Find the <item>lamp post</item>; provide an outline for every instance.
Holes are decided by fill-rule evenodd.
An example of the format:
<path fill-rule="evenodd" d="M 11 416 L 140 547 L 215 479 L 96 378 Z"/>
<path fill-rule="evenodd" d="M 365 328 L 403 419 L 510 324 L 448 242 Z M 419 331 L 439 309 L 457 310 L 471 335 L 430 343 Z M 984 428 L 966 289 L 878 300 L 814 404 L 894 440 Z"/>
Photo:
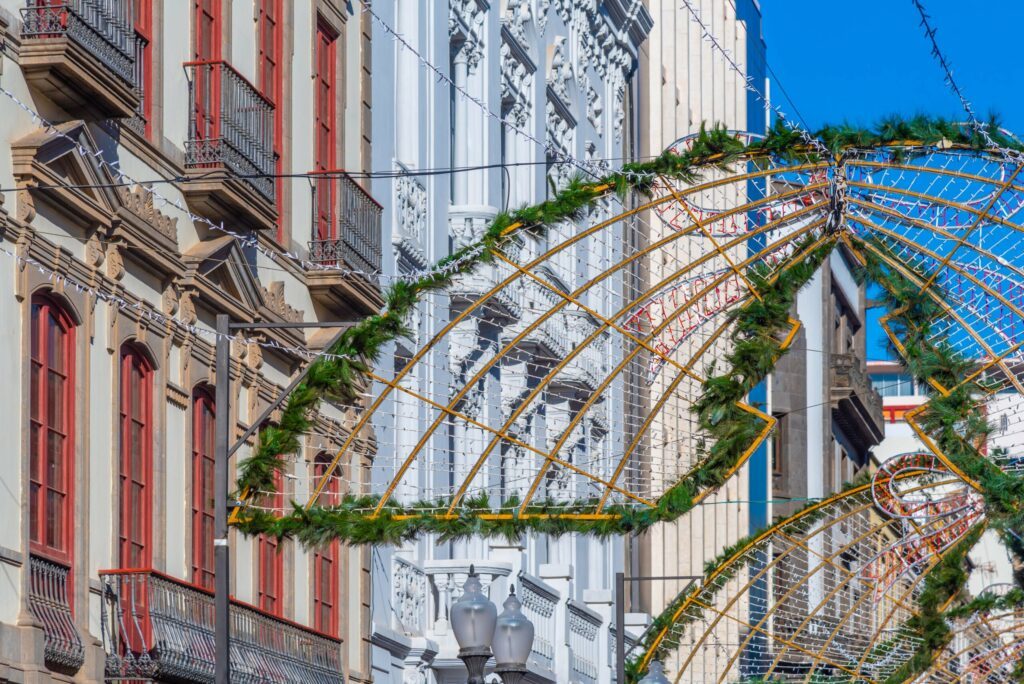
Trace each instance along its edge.
<path fill-rule="evenodd" d="M 485 667 L 493 652 L 496 662 L 496 672 L 501 676 L 503 684 L 519 684 L 526 675 L 526 662 L 532 647 L 535 628 L 521 610 L 521 605 L 512 588 L 509 596 L 503 604 L 504 610 L 498 617 L 496 607 L 484 594 L 475 568 L 471 565 L 462 596 L 452 605 L 451 614 L 452 630 L 460 648 L 458 656 L 465 664 L 468 674 L 468 684 L 484 684 Z"/>
<path fill-rule="evenodd" d="M 664 673 L 664 667 L 662 663 L 658 661 L 652 661 L 649 666 L 648 673 L 644 678 L 640 680 L 638 684 L 670 684 L 669 680 Z"/>

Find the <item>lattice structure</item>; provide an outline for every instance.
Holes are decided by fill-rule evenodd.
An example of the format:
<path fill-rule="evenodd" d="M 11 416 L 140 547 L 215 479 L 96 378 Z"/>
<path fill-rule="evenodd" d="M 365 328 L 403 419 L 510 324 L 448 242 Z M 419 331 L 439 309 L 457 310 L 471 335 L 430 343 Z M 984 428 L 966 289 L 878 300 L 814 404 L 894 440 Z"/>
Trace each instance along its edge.
<path fill-rule="evenodd" d="M 349 411 L 356 418 L 343 435 L 311 435 L 297 461 L 310 467 L 287 488 L 312 517 L 331 512 L 321 497 L 326 490 L 366 495 L 347 504 L 345 523 L 323 522 L 320 539 L 362 523 L 434 520 L 471 535 L 474 521 L 508 522 L 489 532 L 516 535 L 533 519 L 564 520 L 562 531 L 613 533 L 676 518 L 731 477 L 772 430 L 774 420 L 741 399 L 716 406 L 709 398 L 758 381 L 740 363 L 766 373 L 797 332 L 796 320 L 767 331 L 756 324 L 785 299 L 800 269 L 836 245 L 904 283 L 892 299 L 905 302 L 882 321 L 901 354 L 916 358 L 923 344 L 971 361 L 962 378 L 927 378 L 940 398 L 965 390 L 1002 429 L 1000 449 L 976 441 L 969 422 L 952 426 L 1005 474 L 1020 471 L 1018 393 L 1024 390 L 1024 259 L 1020 247 L 1024 176 L 1010 157 L 944 138 L 927 143 L 889 138 L 842 146 L 829 158 L 798 141 L 783 151 L 735 133 L 733 154 L 710 154 L 699 167 L 673 174 L 645 171 L 590 185 L 593 198 L 540 230 L 513 222 L 495 243 L 476 243 L 488 228 L 470 221 L 451 226 L 455 247 L 486 254 L 477 267 L 457 275 L 445 294 L 427 293 L 407 322 L 411 332 L 385 351 Z M 698 592 L 682 598 L 660 633 L 642 641 L 641 664 L 668 650 L 676 681 L 883 681 L 923 646 L 907 627 L 928 571 L 987 521 L 983 487 L 940 448 L 920 419 L 928 405 L 908 413 L 908 421 L 933 453 L 906 455 L 884 468 L 874 484 L 853 489 L 774 527 L 721 565 Z M 905 312 L 923 302 L 935 313 L 924 338 L 914 337 Z M 348 480 L 353 457 L 374 452 L 370 482 Z M 934 663 L 935 678 L 958 676 L 961 654 Z M 682 155 L 707 142 L 704 134 L 678 142 L 672 151 Z M 333 445 L 336 456 L 330 466 L 314 468 L 314 453 Z M 736 623 L 727 644 L 711 634 L 721 621 Z M 742 440 L 718 428 L 729 421 L 744 428 Z M 768 351 L 753 359 L 751 339 L 764 341 Z M 261 508 L 250 490 L 250 512 Z"/>

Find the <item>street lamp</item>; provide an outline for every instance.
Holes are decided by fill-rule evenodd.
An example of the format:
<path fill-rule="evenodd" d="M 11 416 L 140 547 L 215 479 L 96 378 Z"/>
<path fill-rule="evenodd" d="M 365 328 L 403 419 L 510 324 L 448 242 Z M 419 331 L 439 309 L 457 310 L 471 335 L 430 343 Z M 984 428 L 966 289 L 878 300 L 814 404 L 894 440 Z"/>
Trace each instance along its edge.
<path fill-rule="evenodd" d="M 651 661 L 649 668 L 648 673 L 644 678 L 640 680 L 638 684 L 670 684 L 668 679 L 664 674 L 664 667 L 662 663 L 658 661 Z"/>
<path fill-rule="evenodd" d="M 535 628 L 521 610 L 521 605 L 512 588 L 504 604 L 504 610 L 499 618 L 495 605 L 484 594 L 475 568 L 471 565 L 462 596 L 452 605 L 450 617 L 453 633 L 460 647 L 458 656 L 464 663 L 469 674 L 468 684 L 483 684 L 486 663 L 493 653 L 496 659 L 496 671 L 502 678 L 503 684 L 519 684 L 526 675 L 526 662 L 532 647 Z"/>
<path fill-rule="evenodd" d="M 516 596 L 513 586 L 508 597 L 503 604 L 504 610 L 498 618 L 493 647 L 496 664 L 495 670 L 501 677 L 503 684 L 519 684 L 526 676 L 526 662 L 531 651 L 534 638 L 534 626 L 521 611 L 522 604 Z"/>

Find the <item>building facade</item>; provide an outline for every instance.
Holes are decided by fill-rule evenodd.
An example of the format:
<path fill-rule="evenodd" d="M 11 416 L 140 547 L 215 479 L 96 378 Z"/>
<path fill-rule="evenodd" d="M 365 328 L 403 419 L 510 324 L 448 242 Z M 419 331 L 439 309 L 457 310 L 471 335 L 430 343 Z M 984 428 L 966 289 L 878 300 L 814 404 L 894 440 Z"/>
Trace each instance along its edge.
<path fill-rule="evenodd" d="M 764 84 L 764 45 L 759 7 L 755 1 L 701 0 L 688 3 L 740 70 L 736 71 L 706 35 L 685 4 L 668 0 L 651 0 L 649 6 L 655 25 L 641 55 L 639 124 L 641 156 L 649 158 L 697 133 L 703 126 L 722 125 L 734 131 L 764 132 L 766 106 L 743 87 L 746 77 L 760 90 Z M 630 546 L 630 571 L 639 576 L 702 576 L 706 562 L 751 531 L 752 505 L 731 503 L 755 498 L 747 495 L 756 482 L 763 482 L 754 469 L 765 460 L 761 450 L 702 505 L 674 522 L 657 526 Z M 698 457 L 699 442 L 695 416 L 690 409 L 696 393 L 663 369 L 641 381 L 650 407 L 662 406 L 648 434 L 641 459 L 663 489 L 684 475 Z M 676 241 L 645 265 L 643 288 L 654 307 L 671 311 L 678 285 L 656 286 L 677 271 L 717 248 L 713 243 L 735 227 L 711 223 L 712 238 L 696 234 Z M 704 681 L 725 670 L 730 646 L 740 642 L 742 628 L 739 621 L 722 619 L 713 638 L 694 655 L 685 681 Z M 701 202 L 717 207 L 741 205 L 750 188 L 730 186 L 725 191 L 700 195 L 679 221 L 666 220 L 656 212 L 649 212 L 647 241 L 651 244 L 688 227 Z M 630 603 L 637 612 L 657 615 L 686 587 L 686 579 L 635 583 Z M 684 367 L 691 363 L 702 341 L 718 325 L 709 321 L 722 314 L 720 309 L 700 322 L 707 327 L 683 341 L 667 340 L 674 362 Z M 687 282 L 720 277 L 725 261 L 718 259 L 684 276 Z M 744 259 L 747 247 L 742 243 L 727 256 L 735 262 Z M 708 312 L 715 310 L 710 294 L 701 305 Z M 738 620 L 746 619 L 747 607 L 738 607 Z M 673 671 L 680 663 L 668 662 L 665 669 Z M 691 313 L 683 311 L 678 320 L 688 319 Z M 720 177 L 712 173 L 701 181 Z"/>
<path fill-rule="evenodd" d="M 333 332 L 283 328 L 239 333 L 231 343 L 229 406 L 215 406 L 214 316 L 227 313 L 236 322 L 352 321 L 379 308 L 381 210 L 366 189 L 344 173 L 289 179 L 287 174 L 367 169 L 371 161 L 370 20 L 351 4 L 330 0 L 190 0 L 181 3 L 152 0 L 2 0 L 0 9 L 0 282 L 0 309 L 6 333 L 0 360 L 9 394 L 1 428 L 11 441 L 0 460 L 0 576 L 0 678 L 6 681 L 211 680 L 213 664 L 213 423 L 217 411 L 228 411 L 234 439 L 262 414 L 305 363 L 304 351 L 321 349 Z M 369 551 L 335 545 L 312 551 L 267 537 L 250 538 L 230 533 L 234 671 L 261 681 L 370 681 Z M 259 493 L 259 506 L 277 508 L 306 495 L 324 457 L 345 440 L 349 409 L 326 404 L 287 467 L 277 494 Z M 337 477 L 340 492 L 366 481 L 374 451 L 367 445 L 349 455 Z M 231 469 L 252 450 L 252 438 L 237 451 Z"/>
<path fill-rule="evenodd" d="M 434 3 L 400 0 L 375 6 L 373 67 L 395 78 L 374 80 L 373 168 L 395 170 L 398 177 L 376 179 L 371 190 L 383 206 L 387 226 L 385 272 L 397 277 L 410 276 L 476 239 L 497 212 L 540 202 L 582 170 L 598 174 L 635 154 L 635 71 L 639 50 L 651 26 L 650 16 L 639 0 L 454 0 Z M 373 597 L 374 676 L 377 682 L 460 682 L 466 677 L 447 616 L 472 565 L 499 607 L 513 585 L 537 631 L 529 665 L 531 682 L 610 682 L 613 676 L 611 623 L 614 573 L 623 568 L 623 541 L 584 539 L 570 534 L 556 540 L 528 535 L 515 541 L 425 539 L 374 552 Z M 570 328 L 555 318 L 525 340 L 521 349 L 484 373 L 489 354 L 548 309 L 553 294 L 524 279 L 521 290 L 497 297 L 460 323 L 443 349 L 404 380 L 389 409 L 376 412 L 378 461 L 373 474 L 386 482 L 423 434 L 435 434 L 395 495 L 405 503 L 441 495 L 464 478 L 489 437 L 474 424 L 453 420 L 428 433 L 433 417 L 422 398 L 445 402 L 465 388 L 460 413 L 499 426 L 541 377 L 596 326 L 596 319 L 581 315 Z M 588 349 L 573 386 L 553 385 L 519 423 L 526 426 L 518 439 L 549 451 L 568 430 L 575 449 L 611 455 L 622 443 L 621 407 L 608 405 L 576 421 L 581 396 L 593 391 L 615 361 L 613 350 L 602 356 L 595 345 Z M 410 340 L 397 343 L 377 372 L 388 378 L 453 318 L 511 272 L 501 264 L 487 264 L 419 307 Z M 544 265 L 542 276 L 566 293 L 589 279 L 601 262 L 614 264 L 617 245 L 608 241 L 589 255 L 570 251 Z M 497 501 L 521 495 L 537 465 L 526 462 L 529 455 L 510 449 L 499 471 L 484 470 L 472 483 Z M 539 256 L 573 232 L 569 225 L 551 230 L 544 239 L 526 236 L 516 245 L 523 256 Z M 545 481 L 545 496 L 570 499 L 582 496 L 581 484 L 564 471 Z M 603 313 L 615 310 L 618 285 L 588 294 L 587 305 Z M 610 205 L 593 212 L 588 221 L 615 215 Z M 455 172 L 434 174 L 431 169 L 449 167 Z"/>

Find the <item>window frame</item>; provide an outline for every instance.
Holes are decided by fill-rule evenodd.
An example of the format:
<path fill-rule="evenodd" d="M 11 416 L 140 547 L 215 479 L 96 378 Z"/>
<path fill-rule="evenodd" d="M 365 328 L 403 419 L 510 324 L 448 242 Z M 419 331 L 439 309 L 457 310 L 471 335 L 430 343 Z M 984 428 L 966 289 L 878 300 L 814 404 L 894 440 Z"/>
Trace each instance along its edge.
<path fill-rule="evenodd" d="M 336 170 L 337 133 L 337 54 L 339 34 L 329 22 L 318 14 L 316 23 L 313 50 L 314 86 L 314 170 L 320 172 Z M 324 178 L 318 182 L 315 211 L 317 219 L 314 239 L 324 241 L 337 239 L 337 217 L 332 214 L 336 195 L 335 180 Z M 326 78 L 321 72 L 322 66 L 327 68 Z"/>
<path fill-rule="evenodd" d="M 76 332 L 77 324 L 64 305 L 46 294 L 38 294 L 32 297 L 30 307 L 30 336 L 29 367 L 30 378 L 29 421 L 30 458 L 28 483 L 29 491 L 29 536 L 31 552 L 71 568 L 73 561 L 76 450 L 75 443 Z M 39 450 L 40 458 L 45 458 L 46 439 L 52 429 L 44 410 L 50 402 L 50 383 L 42 381 L 34 382 L 38 364 L 40 376 L 48 376 L 52 368 L 48 359 L 50 350 L 49 327 L 44 328 L 44 322 L 49 322 L 51 313 L 56 324 L 62 331 L 63 369 L 56 372 L 63 374 L 62 424 L 55 432 L 62 435 L 64 440 L 61 448 L 63 489 L 53 489 L 63 496 L 60 528 L 57 541 L 61 546 L 52 546 L 46 538 L 50 507 L 45 501 L 42 507 L 33 505 L 32 488 L 37 482 L 40 490 L 48 492 L 53 488 L 45 468 L 40 465 L 37 473 L 33 472 L 33 447 Z M 34 441 L 33 428 L 38 432 Z"/>
<path fill-rule="evenodd" d="M 313 626 L 315 630 L 335 638 L 340 636 L 340 582 L 339 578 L 341 561 L 340 544 L 337 540 L 333 540 L 325 546 L 317 548 L 312 555 L 313 587 L 312 595 L 313 607 Z M 340 489 L 337 479 L 329 479 L 321 493 L 318 502 L 324 505 L 335 505 L 340 502 Z M 322 451 L 314 460 L 314 476 L 316 481 L 326 473 L 333 460 L 332 455 Z M 324 581 L 323 577 L 325 566 L 329 569 L 330 574 L 327 580 L 327 598 L 323 596 Z"/>
<path fill-rule="evenodd" d="M 214 448 L 216 413 L 217 408 L 213 394 L 206 386 L 199 386 L 193 391 L 192 404 L 192 466 L 191 527 L 192 535 L 191 582 L 196 585 L 209 590 L 213 589 L 215 569 L 214 556 L 215 518 L 212 496 L 214 490 L 213 471 L 215 460 Z M 208 484 L 211 497 L 208 508 L 203 505 L 202 498 L 204 483 Z M 202 564 L 202 554 L 204 549 L 209 552 L 208 565 Z M 206 479 L 202 478 L 205 473 L 196 466 L 204 465 L 209 468 Z M 209 523 L 208 544 L 204 529 L 203 522 Z M 202 408 L 209 408 L 209 418 L 206 422 Z M 202 442 L 206 442 L 206 453 L 198 448 Z"/>
<path fill-rule="evenodd" d="M 257 540 L 257 606 L 261 611 L 283 618 L 283 580 L 284 570 L 282 541 L 270 535 L 260 534 Z M 284 505 L 283 478 L 279 470 L 274 476 L 276 493 L 263 498 L 263 505 L 280 510 Z M 268 567 L 272 571 L 267 573 Z"/>
<path fill-rule="evenodd" d="M 134 6 L 133 27 L 138 46 L 136 50 L 136 60 L 142 62 L 135 67 L 140 83 L 136 84 L 140 94 L 140 105 L 137 111 L 144 121 L 144 137 L 150 140 L 153 136 L 153 123 L 152 119 L 154 90 L 153 81 L 154 62 L 153 57 L 153 45 L 155 34 L 153 7 L 153 0 L 134 0 Z"/>
<path fill-rule="evenodd" d="M 126 343 L 121 347 L 120 362 L 119 431 L 119 469 L 118 473 L 119 495 L 118 551 L 120 568 L 149 568 L 152 562 L 153 520 L 153 379 L 154 369 L 152 364 L 139 347 L 132 343 Z M 129 467 L 133 452 L 124 450 L 131 441 L 131 422 L 136 418 L 130 415 L 132 400 L 137 394 L 141 427 L 138 454 L 142 462 L 138 470 L 141 475 L 142 500 L 136 513 L 130 505 L 131 490 L 126 486 L 135 470 Z M 125 550 L 130 549 L 131 540 L 125 528 L 141 526 L 139 545 L 143 549 L 141 562 L 131 563 Z M 139 373 L 137 385 L 133 373 L 137 369 Z"/>
<path fill-rule="evenodd" d="M 275 194 L 278 204 L 276 237 L 278 241 L 283 244 L 285 227 L 284 213 L 281 209 L 281 200 L 284 187 L 283 168 L 284 98 L 283 94 L 284 72 L 284 9 L 283 0 L 257 0 L 257 86 L 263 96 L 274 105 L 273 148 L 275 171 L 279 176 L 275 179 Z M 267 84 L 266 62 L 273 63 L 273 76 Z M 268 45 L 272 54 L 268 59 Z M 268 32 L 268 24 L 272 24 L 272 28 Z"/>

